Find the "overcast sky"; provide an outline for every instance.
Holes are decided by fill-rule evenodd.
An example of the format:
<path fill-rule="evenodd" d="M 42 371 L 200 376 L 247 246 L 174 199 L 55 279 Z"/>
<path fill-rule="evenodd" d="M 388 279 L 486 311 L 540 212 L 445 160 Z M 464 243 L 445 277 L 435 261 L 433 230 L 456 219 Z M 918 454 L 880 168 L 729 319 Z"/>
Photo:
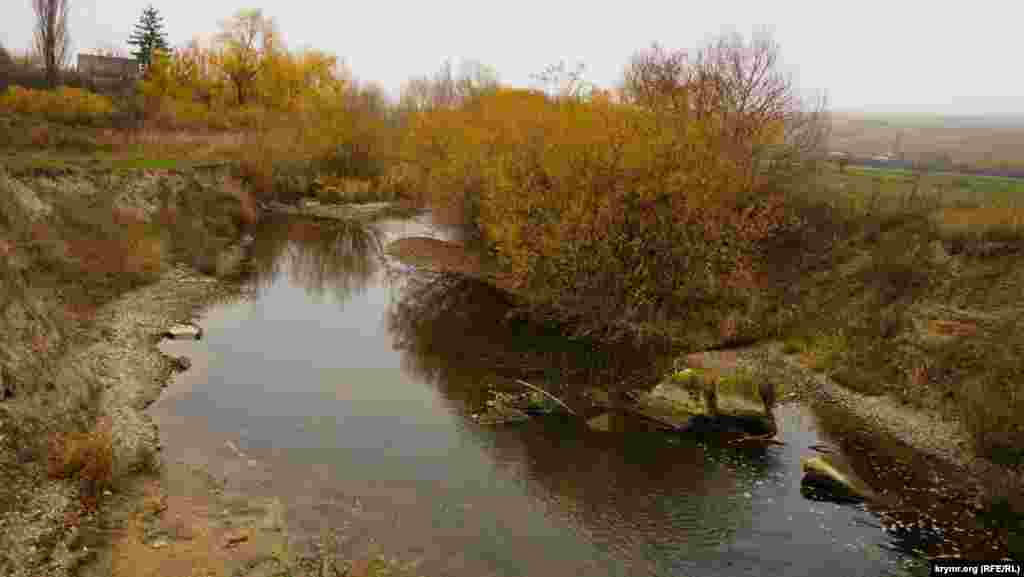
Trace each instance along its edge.
<path fill-rule="evenodd" d="M 896 112 L 924 112 L 958 114 L 1024 114 L 1024 29 L 1024 3 L 1019 0 L 974 0 L 970 2 L 937 2 L 929 0 L 868 0 L 766 1 L 710 0 L 702 2 L 631 0 L 624 2 L 515 0 L 510 2 L 358 0 L 345 2 L 267 0 L 251 4 L 243 0 L 158 0 L 153 4 L 163 14 L 172 45 L 183 44 L 196 35 L 215 33 L 219 21 L 241 8 L 254 7 L 276 19 L 289 45 L 318 47 L 343 57 L 360 79 L 379 81 L 393 94 L 408 76 L 433 71 L 446 59 L 473 58 L 496 68 L 503 82 L 525 86 L 531 84 L 531 75 L 560 60 L 585 63 L 588 79 L 605 87 L 615 82 L 632 52 L 655 41 L 672 48 L 692 48 L 723 28 L 749 33 L 756 25 L 769 27 L 782 47 L 783 56 L 805 90 L 825 90 L 832 108 Z M 70 0 L 74 49 L 86 51 L 106 43 L 123 45 L 148 0 Z M 0 39 L 8 48 L 23 49 L 29 45 L 32 18 L 29 0 L 0 0 Z"/>

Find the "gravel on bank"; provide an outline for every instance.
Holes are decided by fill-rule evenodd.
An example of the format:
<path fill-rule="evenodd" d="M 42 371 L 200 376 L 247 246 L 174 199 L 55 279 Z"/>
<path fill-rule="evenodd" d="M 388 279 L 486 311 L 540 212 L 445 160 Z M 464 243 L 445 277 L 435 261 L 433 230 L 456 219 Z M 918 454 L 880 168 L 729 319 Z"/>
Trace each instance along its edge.
<path fill-rule="evenodd" d="M 157 348 L 161 333 L 172 324 L 191 319 L 199 310 L 216 302 L 238 297 L 238 287 L 201 274 L 189 268 L 178 266 L 167 271 L 159 281 L 129 293 L 99 309 L 92 333 L 83 345 L 71 350 L 56 363 L 56 390 L 100 390 L 99 414 L 110 418 L 115 460 L 115 475 L 130 475 L 132 471 L 152 466 L 159 453 L 159 434 L 144 408 L 156 400 L 174 372 L 174 361 Z M 1 480 L 20 496 L 17 507 L 0 515 L 0 574 L 16 577 L 60 577 L 73 575 L 77 566 L 89 559 L 92 554 L 79 543 L 81 523 L 97 523 L 97 517 L 79 517 L 81 507 L 77 488 L 65 481 L 50 479 L 45 473 L 41 455 L 29 455 L 27 466 Z M 6 411 L 33 410 L 29 407 L 18 407 L 16 400 L 7 402 Z"/>

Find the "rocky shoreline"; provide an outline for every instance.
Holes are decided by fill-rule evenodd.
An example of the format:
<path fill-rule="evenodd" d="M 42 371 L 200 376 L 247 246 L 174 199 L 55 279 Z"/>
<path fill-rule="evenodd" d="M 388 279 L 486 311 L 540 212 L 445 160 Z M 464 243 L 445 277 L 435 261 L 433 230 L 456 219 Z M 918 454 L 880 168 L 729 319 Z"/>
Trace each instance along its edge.
<path fill-rule="evenodd" d="M 785 385 L 789 398 L 809 405 L 824 404 L 835 406 L 868 423 L 872 428 L 889 435 L 931 458 L 968 473 L 979 481 L 989 476 L 996 470 L 1019 487 L 1024 487 L 1024 472 L 1008 467 L 1000 467 L 978 456 L 974 450 L 968 433 L 960 423 L 933 411 L 908 406 L 884 396 L 869 396 L 847 389 L 824 374 L 805 366 L 794 355 L 784 354 L 782 343 L 770 342 L 739 349 L 701 353 L 687 357 L 706 365 L 718 366 L 725 370 L 745 370 Z"/>
<path fill-rule="evenodd" d="M 72 350 L 57 362 L 58 379 L 78 380 L 78 387 L 92 387 L 103 391 L 98 409 L 101 417 L 109 417 L 114 452 L 115 476 L 124 479 L 139 471 L 150 471 L 159 468 L 159 434 L 144 409 L 157 398 L 175 370 L 175 360 L 160 352 L 157 345 L 161 333 L 174 323 L 189 319 L 201 309 L 219 300 L 235 296 L 237 291 L 234 287 L 186 268 L 177 267 L 167 272 L 158 282 L 129 293 L 97 311 L 91 342 Z M 33 488 L 17 513 L 5 519 L 5 539 L 12 577 L 42 575 L 72 575 L 77 566 L 87 561 L 94 554 L 81 542 L 80 525 L 66 521 L 77 516 L 79 505 L 72 488 L 65 483 L 39 475 L 27 480 Z M 56 541 L 52 555 L 39 542 Z M 99 519 L 81 519 L 83 525 Z"/>
<path fill-rule="evenodd" d="M 839 445 L 851 469 L 882 496 L 877 508 L 887 526 L 901 530 L 909 526 L 945 536 L 933 544 L 929 556 L 947 555 L 998 558 L 1018 554 L 1006 529 L 994 530 L 983 522 L 982 515 L 993 503 L 1019 493 L 1024 484 L 1024 470 L 1002 466 L 980 457 L 974 452 L 968 435 L 960 425 L 935 412 L 909 407 L 884 396 L 868 396 L 849 390 L 823 374 L 804 365 L 793 355 L 785 354 L 783 343 L 770 342 L 737 349 L 687 355 L 686 362 L 727 373 L 742 371 L 783 385 L 783 401 L 800 403 L 814 410 L 825 433 Z"/>

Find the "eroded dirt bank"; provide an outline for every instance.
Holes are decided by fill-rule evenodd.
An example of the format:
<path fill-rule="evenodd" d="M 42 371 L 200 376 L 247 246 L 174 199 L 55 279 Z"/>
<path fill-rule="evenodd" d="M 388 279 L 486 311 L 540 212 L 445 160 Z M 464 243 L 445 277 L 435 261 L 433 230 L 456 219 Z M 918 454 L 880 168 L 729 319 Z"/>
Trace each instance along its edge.
<path fill-rule="evenodd" d="M 193 265 L 226 278 L 232 274 L 222 257 L 256 218 L 242 185 L 223 167 L 188 172 L 166 171 L 99 172 L 66 168 L 12 173 L 0 171 L 0 249 L 5 257 L 0 272 L 3 288 L 0 300 L 4 329 L 0 342 L 0 473 L 0 573 L 13 576 L 68 575 L 90 560 L 104 542 L 99 527 L 112 504 L 144 475 L 157 475 L 161 469 L 158 432 L 142 410 L 156 398 L 177 364 L 155 348 L 161 334 L 169 325 L 186 320 L 203 307 L 238 294 L 234 284 L 197 271 Z"/>

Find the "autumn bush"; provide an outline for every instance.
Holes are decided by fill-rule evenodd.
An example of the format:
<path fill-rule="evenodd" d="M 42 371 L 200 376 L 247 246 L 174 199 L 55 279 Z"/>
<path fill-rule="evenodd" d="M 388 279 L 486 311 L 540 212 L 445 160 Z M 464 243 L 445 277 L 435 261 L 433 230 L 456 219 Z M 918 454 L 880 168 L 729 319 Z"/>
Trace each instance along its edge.
<path fill-rule="evenodd" d="M 655 99 L 595 91 L 586 97 L 559 97 L 535 91 L 500 89 L 457 107 L 438 108 L 414 115 L 403 151 L 423 169 L 422 186 L 434 206 L 456 206 L 535 309 L 581 325 L 582 332 L 602 332 L 612 339 L 621 336 L 670 336 L 673 323 L 705 326 L 719 341 L 733 339 L 752 324 L 741 320 L 751 316 L 763 270 L 762 244 L 800 221 L 787 204 L 786 190 L 805 169 L 815 127 L 794 98 L 786 80 L 774 70 L 775 48 L 769 41 L 746 42 L 730 36 L 710 46 L 691 60 L 656 48 L 638 55 L 632 68 L 660 67 L 671 76 L 660 84 L 634 73 L 635 82 L 663 95 Z"/>
<path fill-rule="evenodd" d="M 110 419 L 101 419 L 93 430 L 84 432 L 69 432 L 56 434 L 51 440 L 48 463 L 48 474 L 54 478 L 73 478 L 80 481 L 85 502 L 94 504 L 103 490 L 111 486 L 114 479 L 114 454 Z"/>
<path fill-rule="evenodd" d="M 11 86 L 0 97 L 0 111 L 42 117 L 50 120 L 74 124 L 101 126 L 109 123 L 114 112 L 114 105 L 110 98 L 78 88 L 60 87 L 54 91 L 29 89 L 18 86 Z"/>

